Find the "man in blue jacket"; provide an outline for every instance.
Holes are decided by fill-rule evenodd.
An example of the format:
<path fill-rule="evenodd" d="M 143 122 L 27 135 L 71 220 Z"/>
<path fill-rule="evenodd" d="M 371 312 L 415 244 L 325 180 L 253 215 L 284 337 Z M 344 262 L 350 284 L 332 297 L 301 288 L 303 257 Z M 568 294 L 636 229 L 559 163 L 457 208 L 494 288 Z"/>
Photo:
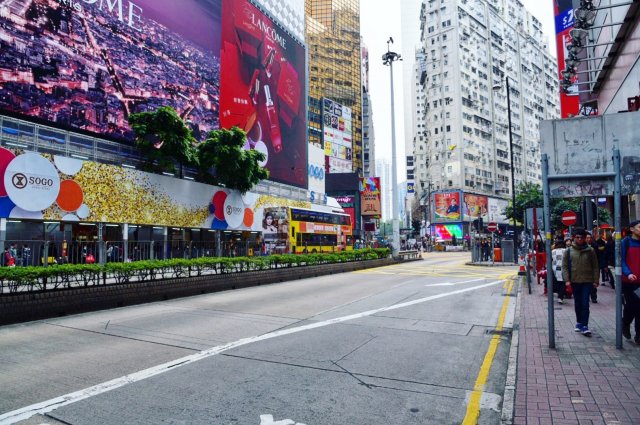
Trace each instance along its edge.
<path fill-rule="evenodd" d="M 630 326 L 635 319 L 635 342 L 640 345 L 640 219 L 630 223 L 630 234 L 621 242 L 622 289 L 625 301 L 623 313 L 623 336 L 627 339 L 631 339 Z"/>

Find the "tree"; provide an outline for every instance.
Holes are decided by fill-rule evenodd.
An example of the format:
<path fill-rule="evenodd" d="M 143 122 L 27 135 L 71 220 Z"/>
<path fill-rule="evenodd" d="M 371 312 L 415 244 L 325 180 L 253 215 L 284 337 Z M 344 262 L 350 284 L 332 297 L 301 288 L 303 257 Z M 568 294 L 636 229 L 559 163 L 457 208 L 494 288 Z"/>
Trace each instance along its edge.
<path fill-rule="evenodd" d="M 516 194 L 516 220 L 521 222 L 524 216 L 524 211 L 529 208 L 542 208 L 544 205 L 544 200 L 542 190 L 539 184 L 535 184 L 530 182 L 524 182 L 519 185 Z M 561 216 L 564 211 L 569 210 L 577 212 L 581 211 L 584 198 L 551 198 L 551 215 L 550 222 L 553 229 L 563 228 Z M 610 214 L 608 210 L 604 208 L 598 208 L 597 212 L 600 223 L 607 223 L 610 219 Z M 511 221 L 513 209 L 510 204 L 505 210 L 505 216 Z"/>
<path fill-rule="evenodd" d="M 211 131 L 206 140 L 197 146 L 198 166 L 197 180 L 209 184 L 219 185 L 245 193 L 250 190 L 260 181 L 268 178 L 269 172 L 258 163 L 266 159 L 264 154 L 255 150 L 243 150 L 246 140 L 246 133 L 237 127 L 234 127 L 230 130 L 223 129 Z"/>
<path fill-rule="evenodd" d="M 180 173 L 182 177 L 182 165 L 195 165 L 197 161 L 195 147 L 196 141 L 187 125 L 173 108 L 165 106 L 151 112 L 134 113 L 129 116 L 129 123 L 136 136 L 136 145 L 146 160 L 143 168 L 149 171 L 161 172 L 165 171 L 175 173 L 175 161 L 180 165 Z"/>

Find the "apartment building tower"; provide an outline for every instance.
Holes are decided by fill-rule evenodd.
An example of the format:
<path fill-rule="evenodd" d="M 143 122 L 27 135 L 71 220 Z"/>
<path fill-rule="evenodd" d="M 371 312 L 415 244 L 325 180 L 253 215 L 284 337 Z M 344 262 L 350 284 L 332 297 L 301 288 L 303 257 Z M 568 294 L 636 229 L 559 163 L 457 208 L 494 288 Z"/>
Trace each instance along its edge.
<path fill-rule="evenodd" d="M 432 191 L 455 190 L 497 198 L 511 199 L 512 188 L 525 181 L 536 182 L 541 181 L 538 125 L 540 120 L 559 117 L 559 91 L 556 60 L 549 54 L 540 21 L 530 14 L 518 0 L 423 0 L 418 23 L 421 30 L 421 42 L 415 53 L 414 106 L 414 172 L 417 200 L 425 200 Z M 512 144 L 509 135 L 509 109 L 511 113 Z M 511 104 L 507 104 L 507 78 Z M 515 186 L 511 180 L 511 166 L 514 170 Z"/>

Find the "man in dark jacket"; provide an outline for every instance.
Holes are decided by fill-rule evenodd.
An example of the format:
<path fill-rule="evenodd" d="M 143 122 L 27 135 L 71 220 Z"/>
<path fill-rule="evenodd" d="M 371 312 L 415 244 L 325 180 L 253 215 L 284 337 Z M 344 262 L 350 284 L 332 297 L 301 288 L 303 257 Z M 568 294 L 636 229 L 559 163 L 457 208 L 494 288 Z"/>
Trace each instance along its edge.
<path fill-rule="evenodd" d="M 621 244 L 622 291 L 624 296 L 625 302 L 623 313 L 623 336 L 627 339 L 631 339 L 630 328 L 631 324 L 635 319 L 635 342 L 640 345 L 640 239 L 640 220 L 630 222 L 630 235 L 625 238 Z"/>
<path fill-rule="evenodd" d="M 597 256 L 594 250 L 586 242 L 587 231 L 580 229 L 574 233 L 574 241 L 571 248 L 567 249 L 563 255 L 562 270 L 564 281 L 572 286 L 576 316 L 576 325 L 574 330 L 581 333 L 586 336 L 591 337 L 591 332 L 588 327 L 589 315 L 589 301 L 592 288 L 599 286 L 599 270 Z"/>

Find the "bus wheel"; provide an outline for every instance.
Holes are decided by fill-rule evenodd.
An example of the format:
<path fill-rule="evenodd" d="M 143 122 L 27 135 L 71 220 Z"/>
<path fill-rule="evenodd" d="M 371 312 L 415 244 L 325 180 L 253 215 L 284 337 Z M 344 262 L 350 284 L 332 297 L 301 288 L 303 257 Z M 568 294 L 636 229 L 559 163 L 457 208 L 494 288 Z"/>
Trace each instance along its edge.
<path fill-rule="evenodd" d="M 318 253 L 317 252 L 317 249 L 313 249 L 312 252 L 314 254 Z"/>

